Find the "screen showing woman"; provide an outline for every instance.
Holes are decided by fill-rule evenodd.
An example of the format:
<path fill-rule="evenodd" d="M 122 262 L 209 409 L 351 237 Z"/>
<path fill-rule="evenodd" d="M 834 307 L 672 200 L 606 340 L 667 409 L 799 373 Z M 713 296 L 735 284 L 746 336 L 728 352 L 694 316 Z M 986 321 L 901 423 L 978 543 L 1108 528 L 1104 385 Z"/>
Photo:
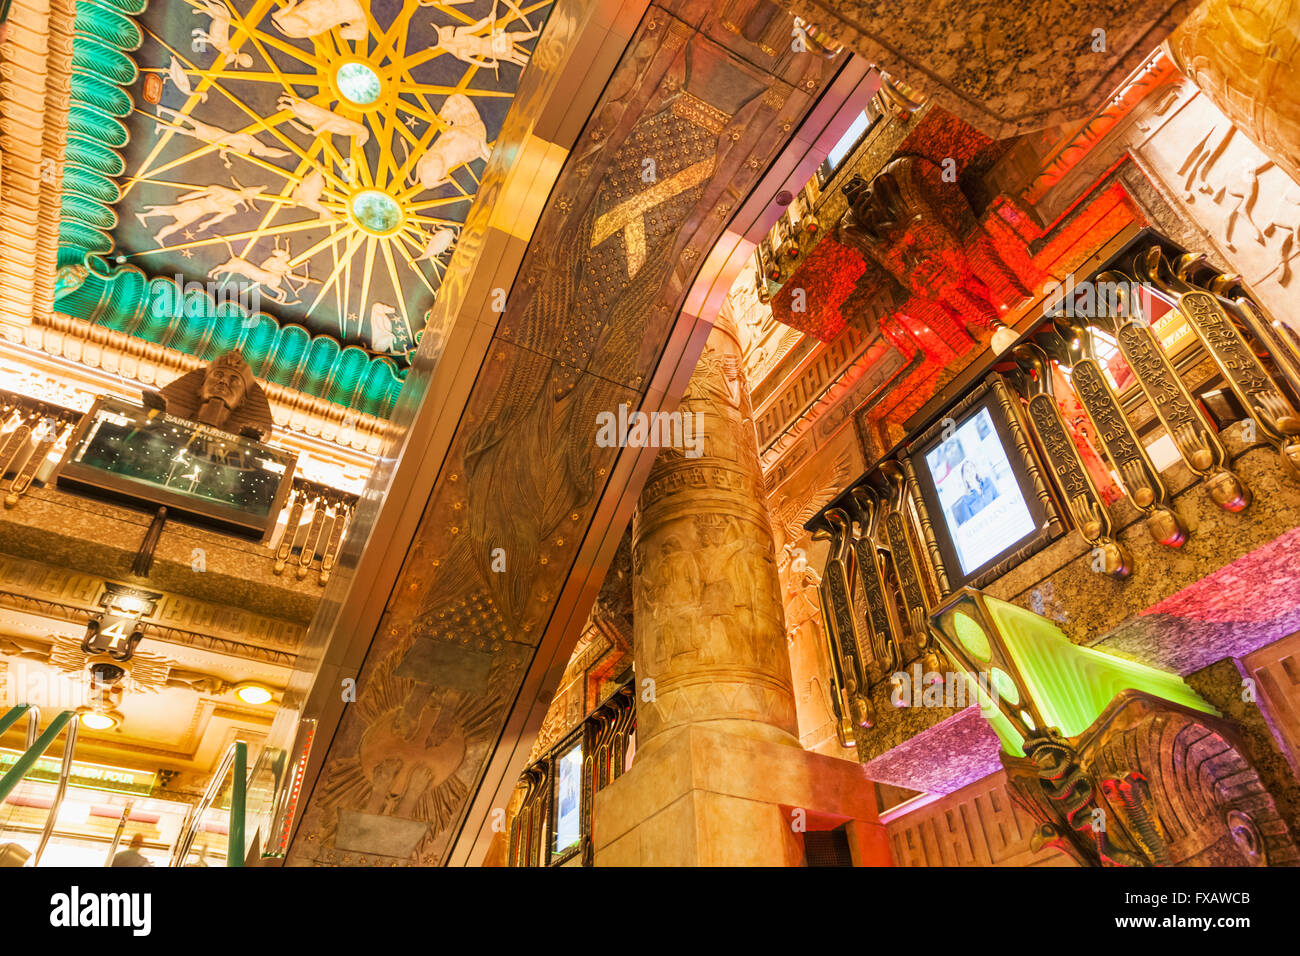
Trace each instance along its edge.
<path fill-rule="evenodd" d="M 953 431 L 951 435 L 924 456 L 938 496 L 945 523 L 963 574 L 969 575 L 1034 531 L 1036 526 L 987 407 L 981 408 Z"/>

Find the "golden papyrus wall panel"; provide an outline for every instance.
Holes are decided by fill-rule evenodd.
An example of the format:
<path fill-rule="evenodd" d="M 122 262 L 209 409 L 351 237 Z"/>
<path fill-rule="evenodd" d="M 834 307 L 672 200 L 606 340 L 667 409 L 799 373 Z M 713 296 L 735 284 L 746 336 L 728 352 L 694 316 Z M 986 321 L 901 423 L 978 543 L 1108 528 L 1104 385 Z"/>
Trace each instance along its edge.
<path fill-rule="evenodd" d="M 588 571 L 573 566 L 598 511 L 616 491 L 607 487 L 620 459 L 640 452 L 596 445 L 597 414 L 663 400 L 645 396 L 690 284 L 733 210 L 752 188 L 810 103 L 831 65 L 812 54 L 771 56 L 721 27 L 709 5 L 691 0 L 674 9 L 650 6 L 555 184 L 477 378 L 358 680 L 358 701 L 348 706 L 305 809 L 289 863 L 440 864 L 547 630 L 566 626 L 552 615 L 570 578 Z M 435 767 L 421 753 L 443 745 Z M 499 549 L 507 569 L 492 570 Z M 566 604 L 564 615 L 586 613 Z"/>

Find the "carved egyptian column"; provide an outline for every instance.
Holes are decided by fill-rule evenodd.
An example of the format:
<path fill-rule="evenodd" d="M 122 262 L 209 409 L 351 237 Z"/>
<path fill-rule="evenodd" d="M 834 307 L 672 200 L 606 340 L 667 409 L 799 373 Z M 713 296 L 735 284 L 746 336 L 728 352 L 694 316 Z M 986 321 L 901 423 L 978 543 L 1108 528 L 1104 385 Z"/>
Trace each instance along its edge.
<path fill-rule="evenodd" d="M 1166 48 L 1172 59 L 1206 96 L 1294 181 L 1300 182 L 1300 97 L 1295 95 L 1294 75 L 1300 66 L 1300 44 L 1295 43 L 1300 21 L 1300 0 L 1205 0 L 1167 41 Z"/>
<path fill-rule="evenodd" d="M 792 819 L 842 820 L 857 865 L 888 863 L 888 840 L 875 815 L 875 796 L 858 763 L 803 750 L 799 744 L 782 597 L 738 335 L 729 304 L 723 307 L 681 404 L 683 443 L 662 448 L 642 493 L 633 524 L 633 612 L 637 745 L 631 768 L 595 794 L 592 821 L 593 864 L 597 866 L 801 866 L 806 850 Z"/>
<path fill-rule="evenodd" d="M 633 528 L 634 582 L 634 653 L 638 686 L 638 751 L 659 734 L 685 725 L 707 723 L 715 729 L 797 746 L 797 726 L 785 634 L 782 595 L 777 569 L 738 334 L 728 303 L 721 312 L 680 406 L 684 435 L 694 435 L 694 447 L 663 449 L 643 490 Z M 653 700 L 647 700 L 645 679 L 653 680 Z"/>

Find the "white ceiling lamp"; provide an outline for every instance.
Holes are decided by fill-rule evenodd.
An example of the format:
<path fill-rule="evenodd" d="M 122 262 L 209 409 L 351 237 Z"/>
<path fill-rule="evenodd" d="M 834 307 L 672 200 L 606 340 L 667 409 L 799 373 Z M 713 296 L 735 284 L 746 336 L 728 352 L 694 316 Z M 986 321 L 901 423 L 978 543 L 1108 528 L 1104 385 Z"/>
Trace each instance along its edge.
<path fill-rule="evenodd" d="M 274 696 L 270 690 L 264 686 L 253 682 L 245 682 L 235 687 L 235 694 L 243 703 L 251 705 L 263 705 L 271 702 Z"/>

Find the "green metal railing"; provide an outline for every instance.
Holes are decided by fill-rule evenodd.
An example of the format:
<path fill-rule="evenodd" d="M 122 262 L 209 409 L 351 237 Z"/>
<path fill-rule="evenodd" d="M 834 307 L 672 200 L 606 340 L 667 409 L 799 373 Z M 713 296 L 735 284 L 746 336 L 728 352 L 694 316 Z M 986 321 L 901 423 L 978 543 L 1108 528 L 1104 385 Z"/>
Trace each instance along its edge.
<path fill-rule="evenodd" d="M 205 813 L 215 804 L 227 776 L 232 774 L 226 865 L 233 867 L 245 866 L 245 823 L 247 792 L 247 743 L 236 740 L 227 749 L 200 802 L 190 810 L 174 850 L 170 866 L 175 867 L 184 866 Z"/>
<path fill-rule="evenodd" d="M 230 781 L 226 866 L 243 867 L 252 846 L 261 858 L 281 858 L 296 805 L 300 778 L 314 728 L 313 721 L 306 734 L 295 743 L 294 762 L 289 766 L 289 753 L 266 747 L 250 775 L 246 741 L 235 741 L 229 746 L 211 779 L 201 801 L 188 812 L 168 865 L 175 867 L 185 865 L 206 812 L 216 806 L 228 777 Z M 51 838 L 71 775 L 79 722 L 75 711 L 59 712 L 44 733 L 39 734 L 40 710 L 33 705 L 19 705 L 0 714 L 0 736 L 25 716 L 28 720 L 25 751 L 0 779 L 0 803 L 4 802 L 63 732 L 68 733 L 55 795 L 31 865 L 36 865 Z"/>
<path fill-rule="evenodd" d="M 10 709 L 0 721 L 0 735 L 25 714 L 29 717 L 26 749 L 11 768 L 0 778 L 0 804 L 4 801 L 43 756 L 60 734 L 66 730 L 67 735 L 55 795 L 48 813 L 41 837 L 32 860 L 32 867 L 37 865 L 52 835 L 67 788 L 73 762 L 79 723 L 73 710 L 63 711 L 56 716 L 44 733 L 36 738 L 36 732 L 39 722 L 39 709 L 29 705 L 21 705 Z"/>
<path fill-rule="evenodd" d="M 230 815 L 227 846 L 227 866 L 243 867 L 245 863 L 245 823 L 247 783 L 247 744 L 242 741 L 236 741 L 235 748 Z"/>
<path fill-rule="evenodd" d="M 30 748 L 35 742 L 37 737 L 40 714 L 39 708 L 33 705 L 20 705 L 13 707 L 0 718 L 0 737 L 26 713 L 29 719 L 25 748 Z"/>

